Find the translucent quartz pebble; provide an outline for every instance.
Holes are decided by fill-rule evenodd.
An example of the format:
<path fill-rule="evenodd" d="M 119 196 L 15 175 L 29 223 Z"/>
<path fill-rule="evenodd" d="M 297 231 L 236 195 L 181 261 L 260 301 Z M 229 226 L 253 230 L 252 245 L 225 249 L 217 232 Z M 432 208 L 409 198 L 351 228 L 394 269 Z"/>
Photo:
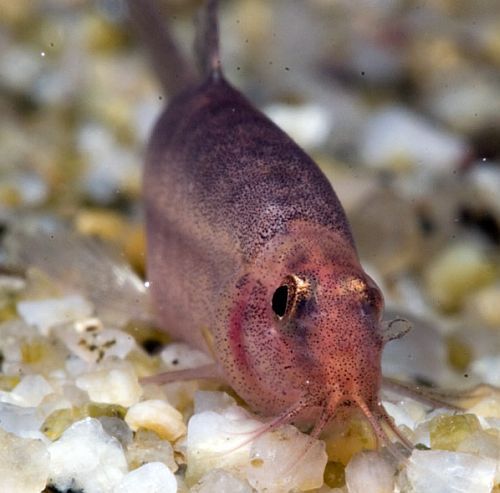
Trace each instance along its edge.
<path fill-rule="evenodd" d="M 425 406 L 411 399 L 405 399 L 398 400 L 396 404 L 385 400 L 383 402 L 384 407 L 394 421 L 397 427 L 403 425 L 412 430 L 416 428 L 417 424 L 425 420 L 426 412 Z"/>
<path fill-rule="evenodd" d="M 451 451 L 455 451 L 462 441 L 472 434 L 482 429 L 478 419 L 474 414 L 461 414 L 451 416 L 443 415 L 433 418 L 429 423 L 430 440 L 431 448 Z"/>
<path fill-rule="evenodd" d="M 77 490 L 83 490 L 87 493 L 100 493 L 110 491 L 121 481 L 127 471 L 127 464 L 123 450 L 119 442 L 105 433 L 102 426 L 98 420 L 91 418 L 87 418 L 72 425 L 64 432 L 60 439 L 52 443 L 49 447 L 50 460 L 49 469 L 49 482 L 59 490 L 64 491 L 68 489 Z"/>
<path fill-rule="evenodd" d="M 117 404 L 128 407 L 138 402 L 142 392 L 137 376 L 131 367 L 124 366 L 123 367 L 99 370 L 81 375 L 76 380 L 76 385 L 81 389 L 87 391 L 89 396 L 92 401 L 102 403 Z"/>
<path fill-rule="evenodd" d="M 490 493 L 494 484 L 496 465 L 495 460 L 466 453 L 462 453 L 442 451 L 425 451 L 415 450 L 411 455 L 409 464 L 406 472 L 408 481 L 410 485 L 409 491 L 431 493 Z"/>
<path fill-rule="evenodd" d="M 160 400 L 147 400 L 133 405 L 128 411 L 125 420 L 132 430 L 136 430 L 140 428 L 144 428 L 155 432 L 162 438 L 170 441 L 174 441 L 178 438 L 186 433 L 186 426 L 184 423 L 182 414 L 167 402 Z"/>
<path fill-rule="evenodd" d="M 470 435 L 461 442 L 457 449 L 458 452 L 472 453 L 482 457 L 488 457 L 496 461 L 496 473 L 494 482 L 495 484 L 500 484 L 500 434 L 497 430 L 478 431 Z"/>
<path fill-rule="evenodd" d="M 442 129 L 437 128 L 429 121 L 401 106 L 389 106 L 376 113 L 367 120 L 360 142 L 360 152 L 362 161 L 367 165 L 378 168 L 398 170 L 403 168 L 424 167 L 428 171 L 432 173 L 449 171 L 457 167 L 462 161 L 468 148 L 462 139 Z"/>
<path fill-rule="evenodd" d="M 367 420 L 358 413 L 350 418 L 334 420 L 328 425 L 328 432 L 325 437 L 326 451 L 330 461 L 336 462 L 347 465 L 353 456 L 359 452 L 376 448 L 377 445 L 375 436 Z"/>
<path fill-rule="evenodd" d="M 371 493 L 392 493 L 394 490 L 394 480 L 395 470 L 379 453 L 366 451 L 358 454 L 350 461 L 345 470 L 346 484 L 349 493 L 363 493 L 367 491 Z"/>
<path fill-rule="evenodd" d="M 174 459 L 174 452 L 171 444 L 167 441 L 162 439 L 155 433 L 147 430 L 139 429 L 134 435 L 132 443 L 126 448 L 126 455 L 129 466 L 131 470 L 149 462 L 161 462 L 167 466 L 171 471 L 176 472 L 178 468 L 177 464 Z"/>
<path fill-rule="evenodd" d="M 133 432 L 124 420 L 116 417 L 107 416 L 103 416 L 98 418 L 105 432 L 112 437 L 116 438 L 124 448 L 131 444 L 133 437 Z"/>
<path fill-rule="evenodd" d="M 50 329 L 55 326 L 89 317 L 91 316 L 93 309 L 92 305 L 86 300 L 80 296 L 74 295 L 61 298 L 55 298 L 36 301 L 22 301 L 17 304 L 18 313 L 25 322 L 31 325 L 36 326 L 42 335 L 49 335 Z"/>
<path fill-rule="evenodd" d="M 36 435 L 38 436 L 40 428 L 43 422 L 43 418 L 36 408 L 22 407 L 7 403 L 0 403 L 0 424 L 2 429 L 6 431 L 22 437 L 27 437 Z"/>
<path fill-rule="evenodd" d="M 251 418 L 245 410 L 237 406 L 232 406 L 219 412 L 207 411 L 193 415 L 188 423 L 187 444 L 187 459 L 188 467 L 186 473 L 186 483 L 195 484 L 204 474 L 213 469 L 220 468 L 240 475 L 248 463 L 251 443 L 256 431 L 262 429 L 263 423 Z"/>
<path fill-rule="evenodd" d="M 236 405 L 236 401 L 225 392 L 213 391 L 198 391 L 195 393 L 194 404 L 194 413 L 197 414 L 207 411 L 221 412 L 230 407 Z"/>
<path fill-rule="evenodd" d="M 21 438 L 13 434 L 7 433 L 0 427 L 0 491 L 7 493 L 38 493 L 44 489 L 46 485 L 48 475 L 47 464 L 49 457 L 46 446 L 41 440 Z"/>
<path fill-rule="evenodd" d="M 162 462 L 150 462 L 128 473 L 112 491 L 115 493 L 135 493 L 143 491 L 149 493 L 177 493 L 177 483 L 174 475 Z"/>
<path fill-rule="evenodd" d="M 46 396 L 54 392 L 54 390 L 46 379 L 39 375 L 26 375 L 20 382 L 11 392 L 0 392 L 0 401 L 26 407 L 37 407 Z"/>
<path fill-rule="evenodd" d="M 210 471 L 202 477 L 198 483 L 190 489 L 190 493 L 252 493 L 252 489 L 247 482 L 240 479 L 231 474 L 226 471 L 219 469 Z"/>
<path fill-rule="evenodd" d="M 252 444 L 250 456 L 250 463 L 247 467 L 247 478 L 251 486 L 260 491 L 279 493 L 285 491 L 306 491 L 320 487 L 323 483 L 323 476 L 327 460 L 324 441 L 315 440 L 302 433 L 293 426 L 285 425 L 277 430 L 266 433 L 256 439 Z"/>

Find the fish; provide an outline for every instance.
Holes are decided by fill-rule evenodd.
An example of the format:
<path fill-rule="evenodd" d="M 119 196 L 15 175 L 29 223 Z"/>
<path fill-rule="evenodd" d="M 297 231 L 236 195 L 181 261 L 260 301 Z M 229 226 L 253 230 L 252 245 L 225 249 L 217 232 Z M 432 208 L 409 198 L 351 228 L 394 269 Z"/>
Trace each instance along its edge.
<path fill-rule="evenodd" d="M 318 436 L 337 413 L 349 408 L 359 409 L 367 417 L 377 437 L 387 443 L 384 421 L 400 436 L 380 401 L 382 349 L 386 341 L 402 335 L 406 330 L 390 328 L 382 322 L 384 302 L 380 289 L 362 268 L 346 214 L 332 186 L 314 161 L 287 135 L 226 79 L 220 60 L 215 0 L 207 0 L 199 31 L 199 72 L 181 56 L 169 32 L 157 22 L 161 17 L 150 1 L 130 0 L 131 15 L 146 39 L 161 81 L 171 99 L 154 126 L 146 151 L 143 192 L 147 243 L 147 273 L 153 309 L 159 325 L 168 329 L 170 335 L 214 356 L 214 365 L 187 374 L 192 377 L 219 376 L 258 414 L 275 417 L 273 426 L 294 421 L 312 423 L 312 436 Z"/>

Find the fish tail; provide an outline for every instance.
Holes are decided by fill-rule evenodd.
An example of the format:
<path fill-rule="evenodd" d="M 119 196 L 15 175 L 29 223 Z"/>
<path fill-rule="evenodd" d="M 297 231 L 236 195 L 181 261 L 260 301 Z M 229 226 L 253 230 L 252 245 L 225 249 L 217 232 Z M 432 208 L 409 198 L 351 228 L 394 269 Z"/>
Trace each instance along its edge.
<path fill-rule="evenodd" d="M 161 12 L 152 0 L 127 0 L 130 18 L 152 59 L 153 65 L 160 82 L 167 94 L 173 95 L 198 82 L 199 78 L 193 65 L 186 58 L 178 46 L 167 24 L 163 22 Z"/>

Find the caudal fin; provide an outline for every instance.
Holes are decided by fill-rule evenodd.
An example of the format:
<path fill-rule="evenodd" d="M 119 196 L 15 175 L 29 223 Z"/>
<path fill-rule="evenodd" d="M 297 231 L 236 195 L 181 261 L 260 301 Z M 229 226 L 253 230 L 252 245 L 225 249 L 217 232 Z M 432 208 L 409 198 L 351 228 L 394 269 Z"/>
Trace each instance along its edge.
<path fill-rule="evenodd" d="M 193 66 L 186 58 L 176 43 L 167 24 L 153 0 L 127 0 L 131 20 L 139 34 L 152 60 L 153 67 L 166 93 L 172 95 L 196 83 L 199 79 Z"/>
<path fill-rule="evenodd" d="M 198 82 L 207 77 L 217 78 L 221 76 L 221 66 L 219 52 L 219 34 L 217 16 L 217 0 L 206 0 L 197 17 L 195 47 L 198 60 L 199 73 L 197 73 L 193 65 L 186 58 L 176 43 L 167 24 L 163 21 L 161 13 L 153 0 L 127 0 L 131 19 L 143 41 L 152 60 L 153 66 L 162 85 L 168 94 L 174 94 Z"/>

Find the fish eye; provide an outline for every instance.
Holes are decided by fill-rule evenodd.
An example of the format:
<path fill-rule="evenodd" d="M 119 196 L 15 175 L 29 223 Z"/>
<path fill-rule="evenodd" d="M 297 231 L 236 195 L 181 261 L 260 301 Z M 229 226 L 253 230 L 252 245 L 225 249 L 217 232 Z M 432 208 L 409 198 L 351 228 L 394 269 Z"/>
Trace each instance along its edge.
<path fill-rule="evenodd" d="M 274 312 L 280 319 L 284 317 L 287 311 L 287 308 L 289 304 L 289 286 L 285 284 L 278 287 L 275 291 L 272 298 L 272 308 Z"/>
<path fill-rule="evenodd" d="M 285 317 L 290 315 L 294 312 L 299 301 L 307 297 L 309 289 L 309 284 L 305 281 L 297 276 L 293 275 L 289 275 L 283 280 L 278 288 L 274 292 L 271 303 L 272 309 L 280 321 Z"/>

